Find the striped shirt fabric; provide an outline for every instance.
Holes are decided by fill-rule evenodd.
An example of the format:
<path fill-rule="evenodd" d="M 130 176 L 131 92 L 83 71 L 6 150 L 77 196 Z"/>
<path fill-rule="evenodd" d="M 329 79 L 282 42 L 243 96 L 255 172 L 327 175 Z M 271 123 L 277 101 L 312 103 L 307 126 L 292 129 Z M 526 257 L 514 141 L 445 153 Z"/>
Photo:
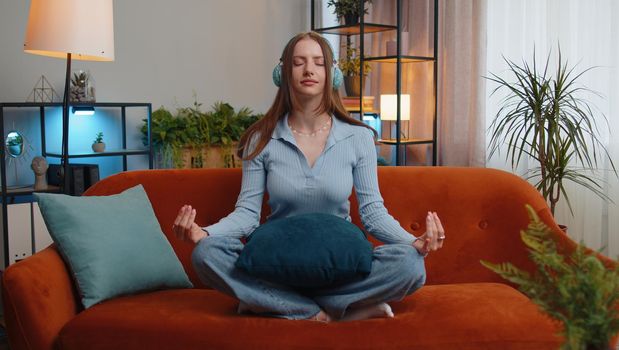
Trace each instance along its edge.
<path fill-rule="evenodd" d="M 349 198 L 354 187 L 358 200 L 360 217 L 366 231 L 382 242 L 389 244 L 396 243 L 411 244 L 417 239 L 405 230 L 401 226 L 387 211 L 378 187 L 377 170 L 377 155 L 372 131 L 367 128 L 349 124 L 332 116 L 332 126 L 323 151 L 315 162 L 314 167 L 310 167 L 302 151 L 297 147 L 295 139 L 288 125 L 288 115 L 279 120 L 268 144 L 255 158 L 243 162 L 241 190 L 234 211 L 213 225 L 202 227 L 211 235 L 227 235 L 241 238 L 250 234 L 259 226 L 264 191 L 268 191 L 271 213 L 266 220 L 272 220 L 301 214 L 317 212 L 331 214 L 351 221 Z"/>

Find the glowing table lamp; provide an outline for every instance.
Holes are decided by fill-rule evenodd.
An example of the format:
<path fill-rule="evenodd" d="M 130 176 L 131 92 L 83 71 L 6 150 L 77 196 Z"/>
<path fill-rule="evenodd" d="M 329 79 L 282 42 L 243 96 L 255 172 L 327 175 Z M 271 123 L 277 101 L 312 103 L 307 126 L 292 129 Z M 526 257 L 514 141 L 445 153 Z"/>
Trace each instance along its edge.
<path fill-rule="evenodd" d="M 389 136 L 391 139 L 391 129 L 392 121 L 397 121 L 397 94 L 386 94 L 384 95 L 380 95 L 380 116 L 381 120 L 390 122 L 390 131 Z M 410 121 L 410 95 L 406 94 L 402 94 L 400 97 L 400 121 Z"/>
<path fill-rule="evenodd" d="M 71 60 L 104 61 L 114 61 L 113 4 L 113 0 L 31 0 L 30 9 L 24 44 L 24 52 L 40 55 L 61 58 L 66 58 L 66 71 L 62 110 L 62 145 L 61 162 L 63 171 L 61 175 L 64 179 L 64 192 L 68 194 L 69 186 L 69 177 L 63 175 L 68 174 L 68 144 L 69 112 L 69 91 L 71 67 Z"/>

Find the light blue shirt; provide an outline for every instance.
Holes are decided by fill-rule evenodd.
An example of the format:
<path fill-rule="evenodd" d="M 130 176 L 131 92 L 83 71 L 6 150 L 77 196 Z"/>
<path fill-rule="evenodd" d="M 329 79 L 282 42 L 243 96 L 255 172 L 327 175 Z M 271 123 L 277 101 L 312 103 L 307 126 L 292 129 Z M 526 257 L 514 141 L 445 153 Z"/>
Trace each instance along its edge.
<path fill-rule="evenodd" d="M 317 212 L 331 214 L 351 221 L 349 199 L 354 185 L 357 196 L 361 221 L 368 233 L 384 243 L 395 243 L 412 244 L 416 238 L 403 229 L 400 225 L 387 211 L 378 187 L 377 170 L 377 155 L 372 131 L 364 127 L 349 124 L 333 117 L 332 126 L 323 151 L 315 162 L 314 166 L 310 167 L 302 151 L 298 148 L 294 137 L 288 125 L 288 115 L 278 121 L 268 145 L 255 158 L 243 162 L 242 187 L 234 211 L 216 223 L 203 228 L 211 235 L 227 235 L 241 238 L 250 234 L 259 226 L 264 190 L 268 191 L 271 213 L 266 220 L 272 220 L 307 213 Z"/>

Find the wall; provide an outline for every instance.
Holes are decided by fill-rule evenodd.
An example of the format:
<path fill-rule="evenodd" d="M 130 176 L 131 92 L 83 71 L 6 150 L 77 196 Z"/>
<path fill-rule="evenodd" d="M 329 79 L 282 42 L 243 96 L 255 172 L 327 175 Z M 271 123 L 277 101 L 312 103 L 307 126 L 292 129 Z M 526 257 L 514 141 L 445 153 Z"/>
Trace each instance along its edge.
<path fill-rule="evenodd" d="M 272 71 L 286 42 L 295 34 L 309 29 L 309 0 L 228 0 L 224 1 L 204 0 L 123 0 L 114 2 L 115 61 L 102 63 L 73 61 L 73 70 L 90 70 L 96 85 L 96 96 L 98 102 L 152 102 L 154 109 L 162 105 L 171 108 L 191 105 L 195 98 L 207 109 L 218 100 L 226 101 L 236 108 L 246 106 L 259 113 L 265 113 L 275 96 L 276 89 L 271 80 Z M 0 102 L 21 102 L 26 100 L 41 75 L 45 75 L 60 96 L 64 87 L 65 60 L 27 54 L 22 51 L 30 1 L 0 0 Z M 6 133 L 12 130 L 21 130 L 28 139 L 26 156 L 11 161 L 7 168 L 7 184 L 15 186 L 31 184 L 35 180 L 30 167 L 32 158 L 41 153 L 40 130 L 37 110 L 11 110 L 4 112 Z M 92 117 L 71 116 L 69 152 L 73 154 L 88 151 L 97 131 L 103 131 L 109 149 L 119 148 L 118 113 L 104 109 Z M 60 109 L 46 111 L 46 143 L 48 151 L 60 151 Z M 11 231 L 11 258 L 30 255 L 30 243 L 22 242 L 30 237 L 30 229 L 26 222 L 23 232 Z M 122 171 L 121 157 L 79 159 L 79 162 L 98 163 L 102 177 Z M 148 165 L 144 158 L 135 160 L 129 157 L 129 169 L 143 168 Z M 128 119 L 127 133 L 139 127 L 143 116 Z M 138 147 L 141 140 L 140 133 L 129 135 L 129 147 Z M 28 221 L 28 207 L 23 215 L 9 214 L 9 221 L 19 225 L 19 216 Z M 27 197 L 16 197 L 17 201 L 28 201 Z M 57 163 L 58 159 L 48 158 L 49 163 Z M 37 249 L 48 245 L 39 243 Z"/>
<path fill-rule="evenodd" d="M 193 102 L 193 93 L 207 107 L 217 100 L 229 102 L 235 107 L 247 106 L 258 112 L 266 112 L 277 90 L 271 82 L 271 71 L 288 39 L 295 33 L 309 29 L 309 2 L 305 0 L 264 0 L 260 1 L 240 0 L 215 1 L 211 0 L 183 0 L 173 1 L 151 0 L 114 1 L 115 51 L 115 62 L 74 62 L 73 69 L 90 69 L 96 84 L 98 101 L 151 102 L 155 108 L 161 105 L 169 107 L 185 106 Z M 41 75 L 44 74 L 61 95 L 64 84 L 65 61 L 23 53 L 22 48 L 30 1 L 0 0 L 0 100 L 8 102 L 24 101 Z"/>

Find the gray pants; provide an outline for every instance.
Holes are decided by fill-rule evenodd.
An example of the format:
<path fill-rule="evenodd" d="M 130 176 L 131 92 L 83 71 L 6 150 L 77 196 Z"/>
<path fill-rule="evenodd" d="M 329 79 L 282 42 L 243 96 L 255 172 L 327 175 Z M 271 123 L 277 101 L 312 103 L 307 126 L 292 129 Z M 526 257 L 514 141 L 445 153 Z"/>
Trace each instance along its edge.
<path fill-rule="evenodd" d="M 259 314 L 290 319 L 306 319 L 312 317 L 322 309 L 331 316 L 337 319 L 341 318 L 349 307 L 353 308 L 400 300 L 421 287 L 425 282 L 425 268 L 423 258 L 414 247 L 401 244 L 383 245 L 374 249 L 371 273 L 365 279 L 331 287 L 309 290 L 300 290 L 258 279 L 235 267 L 235 263 L 244 246 L 238 238 L 222 236 L 208 236 L 200 241 L 193 250 L 192 257 L 193 266 L 202 282 L 224 293 L 239 299 L 245 309 Z"/>

